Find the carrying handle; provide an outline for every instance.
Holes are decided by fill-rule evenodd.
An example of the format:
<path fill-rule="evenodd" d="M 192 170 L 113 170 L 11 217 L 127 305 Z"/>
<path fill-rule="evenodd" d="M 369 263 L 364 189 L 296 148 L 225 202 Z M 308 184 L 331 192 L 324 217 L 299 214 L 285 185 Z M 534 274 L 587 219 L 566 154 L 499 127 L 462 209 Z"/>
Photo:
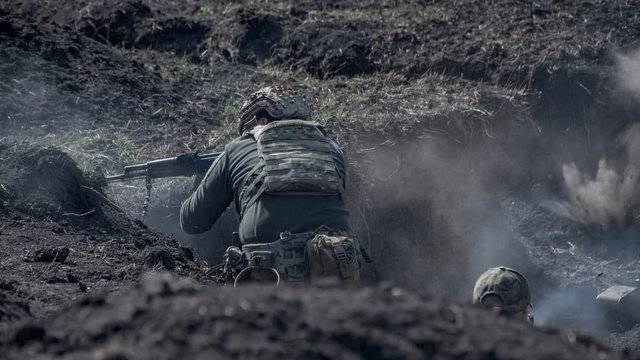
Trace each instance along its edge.
<path fill-rule="evenodd" d="M 234 281 L 234 288 L 238 288 L 241 284 L 250 283 L 273 283 L 277 287 L 280 283 L 280 276 L 277 270 L 273 268 L 269 267 L 263 267 L 249 266 L 240 271 L 236 277 Z M 258 279 L 254 278 L 254 272 L 261 272 L 268 275 L 272 276 L 272 279 Z"/>

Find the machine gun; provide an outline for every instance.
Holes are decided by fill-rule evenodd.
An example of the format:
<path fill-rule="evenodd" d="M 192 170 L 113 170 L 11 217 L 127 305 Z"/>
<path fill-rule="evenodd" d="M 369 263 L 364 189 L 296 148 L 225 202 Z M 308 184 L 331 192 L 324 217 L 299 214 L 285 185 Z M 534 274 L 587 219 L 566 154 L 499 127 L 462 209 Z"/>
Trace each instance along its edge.
<path fill-rule="evenodd" d="M 143 212 L 142 217 L 144 217 L 148 208 L 151 193 L 152 183 L 152 179 L 172 177 L 187 177 L 200 174 L 205 174 L 212 164 L 222 152 L 204 153 L 206 154 L 192 153 L 183 154 L 175 157 L 154 160 L 144 163 L 125 166 L 122 174 L 104 177 L 107 182 L 116 182 L 127 181 L 137 179 L 145 179 L 146 183 L 147 194 L 143 208 Z"/>

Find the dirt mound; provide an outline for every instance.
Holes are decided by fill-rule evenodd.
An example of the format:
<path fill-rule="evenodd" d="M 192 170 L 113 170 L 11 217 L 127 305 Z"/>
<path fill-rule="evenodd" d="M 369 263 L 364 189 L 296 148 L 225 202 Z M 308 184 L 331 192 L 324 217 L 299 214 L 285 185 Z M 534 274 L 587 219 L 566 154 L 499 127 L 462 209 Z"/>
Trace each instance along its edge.
<path fill-rule="evenodd" d="M 57 315 L 39 325 L 27 324 L 15 332 L 5 352 L 9 359 L 53 355 L 62 358 L 114 358 L 159 359 L 209 357 L 222 358 L 251 358 L 272 359 L 283 358 L 418 359 L 422 358 L 457 359 L 532 359 L 536 358 L 571 359 L 625 359 L 625 355 L 612 352 L 596 342 L 572 333 L 536 329 L 524 322 L 511 320 L 467 306 L 425 300 L 395 288 L 372 288 L 356 290 L 253 287 L 239 289 L 221 288 L 201 288 L 191 281 L 163 274 L 147 277 L 136 288 L 117 297 L 93 296 L 75 304 L 73 310 Z"/>
<path fill-rule="evenodd" d="M 354 76 L 373 72 L 375 68 L 370 57 L 370 46 L 364 34 L 358 32 L 359 27 L 357 23 L 337 24 L 321 24 L 314 23 L 301 26 L 285 36 L 278 48 L 273 60 L 275 64 L 282 65 L 296 69 L 302 69 L 311 74 L 320 78 L 327 78 L 341 75 L 348 76 Z M 349 29 L 344 31 L 342 27 Z"/>
<path fill-rule="evenodd" d="M 67 19 L 67 22 L 75 21 L 77 29 L 89 37 L 101 42 L 108 44 L 119 45 L 129 45 L 133 44 L 137 37 L 136 32 L 136 25 L 143 19 L 150 17 L 152 14 L 151 9 L 141 1 L 121 1 L 111 2 L 103 1 L 96 4 L 91 4 L 78 13 L 79 19 Z M 69 11 L 63 15 L 72 16 L 75 12 Z"/>
<path fill-rule="evenodd" d="M 257 6 L 239 5 L 240 10 L 211 12 L 206 15 L 222 20 L 213 33 L 225 34 L 227 29 L 232 29 L 228 40 L 212 36 L 211 47 L 219 46 L 227 59 L 252 64 L 270 57 L 273 63 L 301 70 L 322 78 L 342 75 L 353 76 L 377 71 L 400 73 L 413 80 L 431 71 L 476 81 L 541 88 L 576 69 L 592 71 L 598 67 L 611 64 L 610 52 L 621 47 L 625 49 L 637 42 L 635 32 L 620 29 L 637 29 L 633 5 L 599 1 L 583 3 L 542 1 L 532 6 L 512 0 L 503 0 L 490 3 L 468 0 L 461 3 L 442 2 L 432 3 L 419 1 L 401 3 L 387 1 L 300 3 L 295 6 L 272 6 L 269 13 Z M 571 87 L 579 82 L 591 88 L 577 77 L 572 79 Z M 522 46 L 522 38 L 527 38 L 528 46 Z"/>
<path fill-rule="evenodd" d="M 0 154 L 5 160 L 0 167 L 0 181 L 5 192 L 11 200 L 11 205 L 17 210 L 39 219 L 48 218 L 59 218 L 67 214 L 73 214 L 77 216 L 90 212 L 95 212 L 99 202 L 88 192 L 95 184 L 85 178 L 73 160 L 66 154 L 60 151 L 52 149 L 36 149 L 22 150 L 8 146 L 0 149 Z"/>
<path fill-rule="evenodd" d="M 13 320 L 30 313 L 37 317 L 52 313 L 88 292 L 115 292 L 135 282 L 143 272 L 155 269 L 172 271 L 206 281 L 206 265 L 197 261 L 190 250 L 182 247 L 172 238 L 152 232 L 139 222 L 132 221 L 102 193 L 99 181 L 86 177 L 67 155 L 57 150 L 3 146 L 0 150 L 0 156 L 3 160 L 0 166 L 0 272 L 4 274 L 0 282 L 0 322 Z"/>
<path fill-rule="evenodd" d="M 126 218 L 122 210 L 105 197 L 102 191 L 104 184 L 101 174 L 96 173 L 87 176 L 79 169 L 75 161 L 62 151 L 51 148 L 41 148 L 15 144 L 13 145 L 0 145 L 0 157 L 4 159 L 0 167 L 0 185 L 2 189 L 3 209 L 7 216 L 24 217 L 38 221 L 56 222 L 64 226 L 70 226 L 87 231 L 99 231 L 113 233 L 128 233 L 133 222 Z"/>
<path fill-rule="evenodd" d="M 274 45 L 278 43 L 283 35 L 282 19 L 272 14 L 268 13 L 259 12 L 251 8 L 238 7 L 230 11 L 224 19 L 221 25 L 213 35 L 210 41 L 210 47 L 218 51 L 222 57 L 230 61 L 254 65 L 261 63 L 271 57 Z"/>

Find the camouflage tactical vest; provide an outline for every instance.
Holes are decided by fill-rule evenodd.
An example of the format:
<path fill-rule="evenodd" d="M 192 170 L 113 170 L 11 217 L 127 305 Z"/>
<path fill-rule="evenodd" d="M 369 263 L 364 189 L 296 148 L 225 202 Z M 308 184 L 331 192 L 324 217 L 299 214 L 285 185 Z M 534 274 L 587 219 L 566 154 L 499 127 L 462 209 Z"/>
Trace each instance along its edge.
<path fill-rule="evenodd" d="M 344 188 L 344 183 L 337 169 L 336 162 L 336 151 L 332 146 L 331 141 L 320 129 L 317 123 L 303 120 L 278 120 L 263 126 L 259 126 L 250 132 L 256 140 L 259 159 L 258 163 L 244 179 L 240 197 L 242 204 L 241 214 L 263 194 L 284 195 L 334 195 L 341 194 Z"/>

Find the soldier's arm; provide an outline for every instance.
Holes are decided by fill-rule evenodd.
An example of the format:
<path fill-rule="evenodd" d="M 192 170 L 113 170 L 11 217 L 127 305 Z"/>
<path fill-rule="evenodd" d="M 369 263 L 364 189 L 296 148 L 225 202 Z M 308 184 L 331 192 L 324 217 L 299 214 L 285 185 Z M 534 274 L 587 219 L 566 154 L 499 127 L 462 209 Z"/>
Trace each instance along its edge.
<path fill-rule="evenodd" d="M 193 194 L 182 203 L 180 214 L 180 223 L 182 230 L 189 234 L 196 234 L 205 232 L 210 229 L 228 206 L 233 198 L 233 193 L 228 180 L 228 158 L 225 150 L 214 162 Z"/>

